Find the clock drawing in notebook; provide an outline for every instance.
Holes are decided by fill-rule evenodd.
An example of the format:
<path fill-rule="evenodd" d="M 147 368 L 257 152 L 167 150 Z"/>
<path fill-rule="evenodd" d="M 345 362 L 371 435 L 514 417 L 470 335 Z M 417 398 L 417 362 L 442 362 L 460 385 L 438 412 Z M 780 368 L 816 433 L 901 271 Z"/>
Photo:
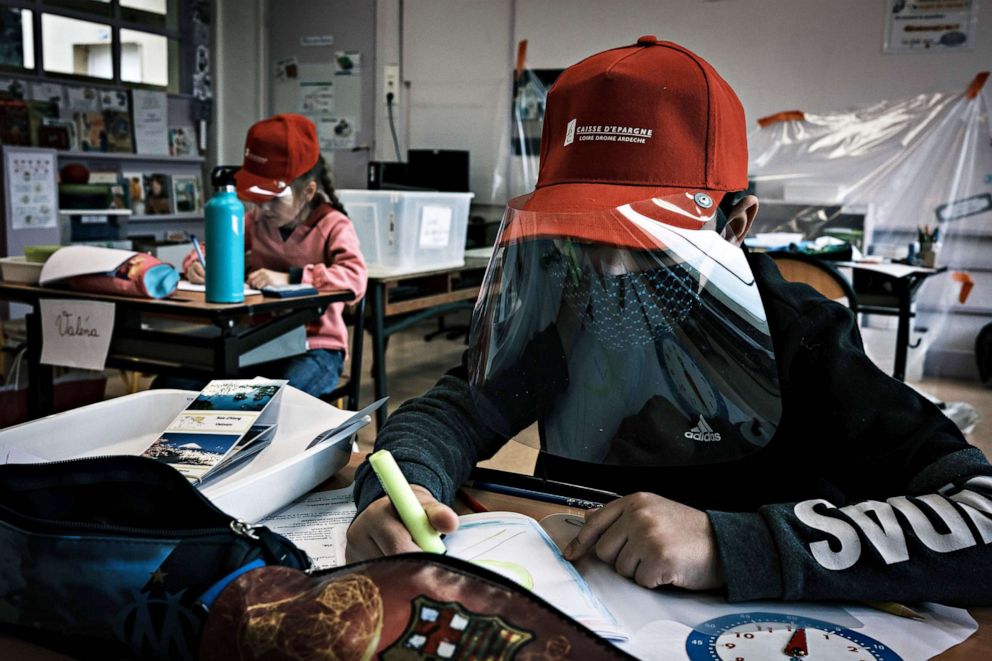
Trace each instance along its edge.
<path fill-rule="evenodd" d="M 901 661 L 901 657 L 879 641 L 851 629 L 825 621 L 796 615 L 765 612 L 743 612 L 714 618 L 696 626 L 686 641 L 686 651 L 690 661 L 772 661 L 779 659 L 786 661 Z"/>

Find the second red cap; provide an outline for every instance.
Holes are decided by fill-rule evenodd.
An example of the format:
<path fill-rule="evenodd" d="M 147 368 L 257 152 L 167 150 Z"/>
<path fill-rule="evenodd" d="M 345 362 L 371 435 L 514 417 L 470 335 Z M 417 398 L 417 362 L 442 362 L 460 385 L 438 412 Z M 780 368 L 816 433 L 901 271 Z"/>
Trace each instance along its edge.
<path fill-rule="evenodd" d="M 319 159 L 320 151 L 316 128 L 311 120 L 299 114 L 280 114 L 253 124 L 247 134 L 242 167 L 235 176 L 238 197 L 249 201 L 263 202 L 281 194 L 294 180 L 314 167 Z"/>

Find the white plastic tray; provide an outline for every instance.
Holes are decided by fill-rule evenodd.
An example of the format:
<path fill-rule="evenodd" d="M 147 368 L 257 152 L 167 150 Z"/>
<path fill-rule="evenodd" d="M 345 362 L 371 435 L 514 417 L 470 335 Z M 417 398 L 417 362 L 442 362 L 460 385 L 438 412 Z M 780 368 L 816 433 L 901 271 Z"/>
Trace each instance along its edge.
<path fill-rule="evenodd" d="M 356 426 L 341 435 L 332 435 L 312 448 L 306 449 L 312 440 L 337 427 L 353 415 L 287 385 L 280 402 L 277 433 L 272 443 L 249 462 L 204 485 L 202 491 L 213 503 L 232 516 L 251 522 L 257 521 L 297 499 L 331 476 L 349 461 Z M 119 454 L 140 454 L 195 396 L 197 392 L 180 390 L 149 390 L 79 408 L 0 430 L 0 458 L 15 448 L 46 461 Z"/>

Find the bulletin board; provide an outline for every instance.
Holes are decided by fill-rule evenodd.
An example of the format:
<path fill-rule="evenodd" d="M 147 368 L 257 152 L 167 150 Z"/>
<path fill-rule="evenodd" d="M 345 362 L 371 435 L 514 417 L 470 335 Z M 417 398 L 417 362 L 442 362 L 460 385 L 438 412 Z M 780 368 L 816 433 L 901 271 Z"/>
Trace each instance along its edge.
<path fill-rule="evenodd" d="M 309 0 L 282 0 L 268 20 L 269 42 L 269 110 L 271 114 L 289 112 L 304 114 L 312 119 L 317 127 L 322 153 L 331 169 L 336 188 L 365 188 L 368 160 L 374 137 L 375 5 L 367 0 L 340 0 L 315 13 Z"/>

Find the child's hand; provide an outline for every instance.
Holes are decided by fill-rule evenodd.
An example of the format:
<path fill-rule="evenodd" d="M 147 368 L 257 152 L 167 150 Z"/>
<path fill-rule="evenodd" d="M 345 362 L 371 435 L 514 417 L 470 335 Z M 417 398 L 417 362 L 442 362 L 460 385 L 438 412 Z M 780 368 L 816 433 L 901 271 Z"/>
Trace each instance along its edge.
<path fill-rule="evenodd" d="M 654 494 L 635 493 L 609 503 L 601 509 L 587 513 L 584 527 L 565 550 L 564 555 L 568 560 L 576 560 L 587 552 L 592 552 L 606 563 L 613 565 L 617 572 L 648 588 L 670 585 L 692 590 L 710 589 L 726 585 L 714 534 L 706 513 Z"/>
<path fill-rule="evenodd" d="M 251 287 L 256 289 L 260 289 L 266 286 L 272 285 L 289 284 L 289 274 L 284 272 L 280 272 L 267 269 L 259 269 L 249 273 L 246 280 L 247 284 Z"/>
<path fill-rule="evenodd" d="M 203 265 L 198 261 L 193 261 L 186 271 L 186 277 L 189 282 L 195 284 L 201 284 L 205 283 L 205 270 Z"/>
<path fill-rule="evenodd" d="M 390 499 L 384 496 L 373 502 L 353 521 L 347 532 L 346 561 L 350 562 L 399 553 L 421 551 L 400 519 Z M 453 532 L 457 529 L 459 521 L 455 512 L 442 503 L 438 502 L 424 486 L 413 484 L 411 488 L 423 507 L 431 524 L 438 532 L 445 534 Z"/>

